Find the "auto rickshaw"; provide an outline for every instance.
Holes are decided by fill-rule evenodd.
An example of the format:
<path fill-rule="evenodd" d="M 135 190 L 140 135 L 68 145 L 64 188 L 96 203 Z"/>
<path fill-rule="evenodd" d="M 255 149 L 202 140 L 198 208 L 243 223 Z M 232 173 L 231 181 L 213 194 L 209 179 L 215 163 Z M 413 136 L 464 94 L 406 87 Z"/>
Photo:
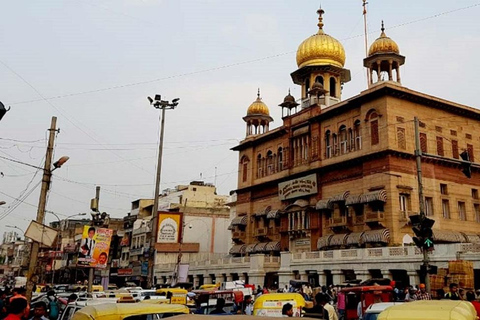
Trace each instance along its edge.
<path fill-rule="evenodd" d="M 405 320 L 409 319 L 416 320 L 473 320 L 477 319 L 476 311 L 472 304 L 466 301 L 442 300 L 420 300 L 390 307 L 380 313 L 377 319 L 380 320 Z"/>
<path fill-rule="evenodd" d="M 209 291 L 210 290 L 218 290 L 218 289 L 220 286 L 220 284 L 204 284 L 199 287 L 199 290 Z"/>
<path fill-rule="evenodd" d="M 107 304 L 88 306 L 79 310 L 73 315 L 72 320 L 122 320 L 131 317 L 135 319 L 159 319 L 181 314 L 188 314 L 189 310 L 186 306 L 175 304 L 142 304 L 134 303 L 130 304 L 112 303 L 105 303 Z"/>
<path fill-rule="evenodd" d="M 373 303 L 385 302 L 389 302 L 393 301 L 393 289 L 391 286 L 379 285 L 374 285 L 372 286 L 361 286 L 347 287 L 340 290 L 344 293 L 345 299 L 345 320 L 349 320 L 358 319 L 358 315 L 357 312 L 359 303 L 361 303 L 362 313 L 363 315 L 366 309 Z"/>
<path fill-rule="evenodd" d="M 270 294 L 264 294 L 257 298 L 255 300 L 253 308 L 253 315 L 257 316 L 278 317 L 282 317 L 282 309 L 284 304 L 289 303 L 293 305 L 293 317 L 301 317 L 302 310 L 305 306 L 305 300 L 301 294 L 295 293 L 272 293 Z"/>
<path fill-rule="evenodd" d="M 162 289 L 157 289 L 156 291 L 156 295 L 163 296 L 173 304 L 179 304 L 186 305 L 187 303 L 187 295 L 188 291 L 184 289 L 178 288 L 164 288 Z"/>

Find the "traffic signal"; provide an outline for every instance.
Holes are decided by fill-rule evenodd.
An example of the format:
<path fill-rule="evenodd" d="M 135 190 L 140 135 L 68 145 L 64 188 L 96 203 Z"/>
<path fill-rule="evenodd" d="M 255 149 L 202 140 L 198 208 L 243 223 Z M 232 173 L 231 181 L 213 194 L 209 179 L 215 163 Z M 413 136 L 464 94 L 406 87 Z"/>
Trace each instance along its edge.
<path fill-rule="evenodd" d="M 469 154 L 467 150 L 464 150 L 460 155 L 460 156 L 464 162 L 462 162 L 462 171 L 465 175 L 466 177 L 471 178 L 471 164 Z"/>
<path fill-rule="evenodd" d="M 432 228 L 435 222 L 434 220 L 426 217 L 419 216 L 415 216 L 412 220 L 412 225 L 413 225 L 412 229 L 416 236 L 412 238 L 416 246 L 424 250 L 433 250 L 434 248 L 433 236 L 433 232 Z"/>
<path fill-rule="evenodd" d="M 428 267 L 424 265 L 422 265 L 421 264 L 420 269 L 421 274 L 425 275 L 430 274 L 437 274 L 438 270 L 438 267 L 433 265 L 428 265 Z"/>

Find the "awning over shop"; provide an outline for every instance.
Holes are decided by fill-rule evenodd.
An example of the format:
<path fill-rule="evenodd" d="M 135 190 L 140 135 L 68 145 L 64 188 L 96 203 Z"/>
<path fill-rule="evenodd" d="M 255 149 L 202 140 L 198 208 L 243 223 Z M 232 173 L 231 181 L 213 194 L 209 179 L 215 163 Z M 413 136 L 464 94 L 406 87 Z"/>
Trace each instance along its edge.
<path fill-rule="evenodd" d="M 257 218 L 258 217 L 266 216 L 271 209 L 271 207 L 269 206 L 267 207 L 263 210 L 261 210 L 258 212 L 254 214 Z"/>
<path fill-rule="evenodd" d="M 386 190 L 382 189 L 383 190 L 378 190 L 362 194 L 360 197 L 360 203 L 368 203 L 378 201 L 383 202 L 387 202 L 387 195 Z"/>
<path fill-rule="evenodd" d="M 336 195 L 330 198 L 330 202 L 344 202 L 349 197 L 350 193 L 349 191 L 345 191 L 345 192 Z"/>
<path fill-rule="evenodd" d="M 329 199 L 322 199 L 317 202 L 315 208 L 318 210 L 333 210 L 333 203 L 329 201 L 331 200 Z"/>
<path fill-rule="evenodd" d="M 245 251 L 246 253 L 250 253 L 254 252 L 254 249 L 257 244 L 258 243 L 252 243 L 254 244 L 250 244 L 246 246 Z"/>
<path fill-rule="evenodd" d="M 266 252 L 271 252 L 269 251 L 277 252 L 281 251 L 281 247 L 280 242 L 269 242 L 266 244 L 265 251 Z"/>
<path fill-rule="evenodd" d="M 329 241 L 329 247 L 336 247 L 343 246 L 345 243 L 345 239 L 347 236 L 347 234 L 336 234 L 332 236 Z"/>
<path fill-rule="evenodd" d="M 257 243 L 254 248 L 253 251 L 254 252 L 265 252 L 265 249 L 268 243 L 264 242 L 266 243 Z"/>
<path fill-rule="evenodd" d="M 234 245 L 229 251 L 230 254 L 241 254 L 245 253 L 246 245 L 242 244 L 238 244 L 240 245 Z"/>
<path fill-rule="evenodd" d="M 357 204 L 361 204 L 361 196 L 363 195 L 349 195 L 345 202 L 346 207 L 347 206 Z"/>
<path fill-rule="evenodd" d="M 245 215 L 243 216 L 239 216 L 234 218 L 231 223 L 231 226 L 239 225 L 243 225 L 246 226 L 247 224 L 247 216 Z"/>
<path fill-rule="evenodd" d="M 306 208 L 310 205 L 309 202 L 309 201 L 303 199 L 299 199 L 294 202 L 294 203 L 287 206 L 284 211 L 287 211 L 295 207 Z"/>
<path fill-rule="evenodd" d="M 464 236 L 459 232 L 449 231 L 437 230 L 433 230 L 433 238 L 434 242 L 458 243 L 462 243 L 466 242 L 466 240 Z"/>
<path fill-rule="evenodd" d="M 328 246 L 330 239 L 333 235 L 326 235 L 328 236 L 323 236 L 318 239 L 317 242 L 317 249 L 320 250 L 324 248 L 328 247 Z"/>
<path fill-rule="evenodd" d="M 366 231 L 362 234 L 361 239 L 362 243 L 381 243 L 388 244 L 390 239 L 390 236 L 389 229 L 385 228 L 385 229 L 372 230 Z"/>
<path fill-rule="evenodd" d="M 358 232 L 356 233 L 352 233 L 348 234 L 346 239 L 345 240 L 345 244 L 348 245 L 361 245 L 362 243 L 362 236 L 364 232 Z"/>
<path fill-rule="evenodd" d="M 475 243 L 479 244 L 480 242 L 480 235 L 474 234 L 475 235 L 469 234 L 464 234 L 465 239 L 466 237 L 467 242 L 471 243 Z"/>
<path fill-rule="evenodd" d="M 279 210 L 272 210 L 269 212 L 268 213 L 266 218 L 269 219 L 276 219 L 280 217 L 280 213 Z"/>

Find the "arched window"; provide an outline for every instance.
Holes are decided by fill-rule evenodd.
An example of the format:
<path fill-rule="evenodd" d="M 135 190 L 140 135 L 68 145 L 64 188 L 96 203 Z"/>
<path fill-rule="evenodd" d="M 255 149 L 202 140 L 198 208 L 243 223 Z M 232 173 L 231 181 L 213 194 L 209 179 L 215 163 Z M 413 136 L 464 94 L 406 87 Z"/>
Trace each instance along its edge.
<path fill-rule="evenodd" d="M 374 111 L 369 111 L 369 116 L 368 118 L 370 126 L 371 144 L 371 145 L 375 145 L 379 143 L 379 130 L 378 125 L 379 127 L 378 120 L 378 116 L 377 112 L 373 110 Z"/>
<path fill-rule="evenodd" d="M 243 156 L 241 160 L 242 174 L 242 182 L 246 182 L 248 178 L 248 164 L 250 160 L 249 159 L 247 156 Z"/>
<path fill-rule="evenodd" d="M 330 77 L 330 96 L 335 97 L 337 96 L 336 89 L 336 79 L 334 77 Z"/>
<path fill-rule="evenodd" d="M 283 149 L 284 148 L 280 147 L 278 149 L 278 154 L 277 158 L 278 164 L 278 171 L 282 171 L 283 169 Z"/>
<path fill-rule="evenodd" d="M 325 133 L 325 148 L 326 146 L 325 157 L 327 158 L 331 158 L 332 154 L 331 145 L 331 134 L 329 130 L 328 129 Z"/>
<path fill-rule="evenodd" d="M 267 153 L 267 175 L 269 175 L 273 174 L 274 170 L 273 156 L 273 152 L 269 150 Z"/>
<path fill-rule="evenodd" d="M 361 127 L 361 122 L 360 120 L 356 120 L 354 123 L 354 136 L 355 142 L 353 146 L 354 146 L 355 150 L 361 150 L 362 146 Z"/>
<path fill-rule="evenodd" d="M 346 154 L 347 152 L 347 146 L 348 142 L 347 137 L 347 133 L 346 126 L 344 125 L 342 125 L 339 130 L 340 149 L 340 154 Z"/>
<path fill-rule="evenodd" d="M 257 159 L 257 178 L 261 178 L 262 176 L 262 158 L 261 154 L 258 154 Z"/>
<path fill-rule="evenodd" d="M 315 82 L 317 82 L 323 85 L 322 86 L 324 85 L 324 80 L 322 76 L 318 76 L 315 78 Z"/>
<path fill-rule="evenodd" d="M 310 87 L 310 79 L 307 78 L 305 82 L 305 97 L 307 97 L 307 92 L 309 91 Z"/>
<path fill-rule="evenodd" d="M 338 143 L 337 136 L 334 132 L 332 135 L 332 144 L 333 152 L 331 153 L 335 156 L 338 155 Z"/>

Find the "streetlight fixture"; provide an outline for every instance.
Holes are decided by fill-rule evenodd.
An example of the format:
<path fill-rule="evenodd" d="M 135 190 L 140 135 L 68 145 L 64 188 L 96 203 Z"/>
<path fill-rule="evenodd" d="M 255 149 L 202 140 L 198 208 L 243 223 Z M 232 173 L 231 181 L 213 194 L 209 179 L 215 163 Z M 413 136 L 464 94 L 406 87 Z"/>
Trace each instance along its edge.
<path fill-rule="evenodd" d="M 3 205 L 7 203 L 4 201 L 0 201 L 0 205 Z"/>
<path fill-rule="evenodd" d="M 5 227 L 12 228 L 20 230 L 23 234 L 25 234 L 24 230 L 23 230 L 20 228 L 16 226 L 12 225 L 5 225 Z"/>
<path fill-rule="evenodd" d="M 153 286 L 155 273 L 154 271 L 155 261 L 155 244 L 157 241 L 156 237 L 158 225 L 158 199 L 160 190 L 161 172 L 162 163 L 163 143 L 164 136 L 165 114 L 166 109 L 173 110 L 178 104 L 180 99 L 178 98 L 173 99 L 171 103 L 165 100 L 162 100 L 160 94 L 156 94 L 153 99 L 150 97 L 146 97 L 150 103 L 154 108 L 162 110 L 161 120 L 161 124 L 159 148 L 158 157 L 156 178 L 153 209 L 152 212 L 152 218 L 151 239 L 150 243 L 151 253 L 149 256 L 149 277 L 148 282 L 151 288 Z"/>

